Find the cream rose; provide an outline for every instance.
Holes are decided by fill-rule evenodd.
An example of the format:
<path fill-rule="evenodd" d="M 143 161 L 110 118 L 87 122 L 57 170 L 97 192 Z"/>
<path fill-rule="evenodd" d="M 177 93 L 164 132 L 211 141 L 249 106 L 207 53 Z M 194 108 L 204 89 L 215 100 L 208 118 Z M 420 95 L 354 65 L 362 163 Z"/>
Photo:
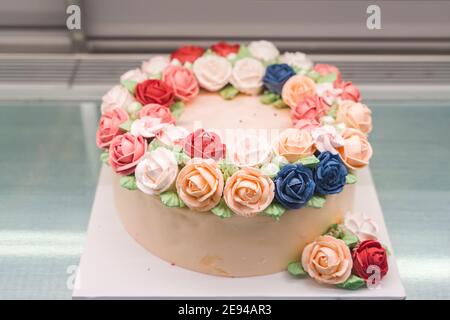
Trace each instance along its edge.
<path fill-rule="evenodd" d="M 321 236 L 311 243 L 306 246 L 303 251 L 301 260 L 304 270 L 314 279 L 319 283 L 330 284 L 337 284 L 345 282 L 351 274 L 353 264 L 350 250 L 344 242 L 331 236 L 325 235 L 326 236 Z"/>
<path fill-rule="evenodd" d="M 308 130 L 302 129 L 293 128 L 289 128 L 281 132 L 275 144 L 275 150 L 276 154 L 284 157 L 291 163 L 296 161 L 303 157 L 313 155 L 316 149 L 311 134 Z"/>
<path fill-rule="evenodd" d="M 126 88 L 121 85 L 116 85 L 107 92 L 102 98 L 101 110 L 102 114 L 115 108 L 120 108 L 126 111 L 128 106 L 136 100 L 134 98 Z"/>
<path fill-rule="evenodd" d="M 346 126 L 351 128 L 358 129 L 366 134 L 370 133 L 372 129 L 372 123 L 371 112 L 369 108 L 365 105 L 361 103 L 356 102 L 349 100 L 343 100 L 338 106 L 336 117 L 337 122 L 343 122 Z"/>
<path fill-rule="evenodd" d="M 166 148 L 160 147 L 153 151 L 146 153 L 137 166 L 135 171 L 136 183 L 137 187 L 143 192 L 150 195 L 155 195 L 165 191 L 171 187 L 175 181 L 178 171 L 178 166 L 176 158 L 174 154 Z"/>
<path fill-rule="evenodd" d="M 289 65 L 297 69 L 299 69 L 301 74 L 304 74 L 307 70 L 312 69 L 313 65 L 313 61 L 309 59 L 305 53 L 299 52 L 286 52 L 280 57 L 280 61 Z"/>
<path fill-rule="evenodd" d="M 334 127 L 330 125 L 323 125 L 325 126 L 318 127 L 312 130 L 311 133 L 313 140 L 318 151 L 323 152 L 328 151 L 333 154 L 338 154 L 337 148 L 344 146 L 344 141 L 342 137 L 338 133 Z"/>
<path fill-rule="evenodd" d="M 198 81 L 200 86 L 205 89 L 212 92 L 220 90 L 222 88 L 229 82 L 232 70 L 231 63 L 225 58 L 220 56 L 214 55 L 206 55 L 208 56 L 203 56 L 195 60 L 193 67 L 193 71 Z"/>
<path fill-rule="evenodd" d="M 290 78 L 284 85 L 282 91 L 282 99 L 290 108 L 295 108 L 297 104 L 307 96 L 315 96 L 315 84 L 313 80 L 306 76 L 301 75 L 297 75 Z"/>
<path fill-rule="evenodd" d="M 344 227 L 359 237 L 360 241 L 369 240 L 376 240 L 378 237 L 378 226 L 376 222 L 372 219 L 359 212 L 347 212 L 344 219 Z"/>
<path fill-rule="evenodd" d="M 241 92 L 246 94 L 253 95 L 257 95 L 261 90 L 263 86 L 263 79 L 265 72 L 265 68 L 261 62 L 255 59 L 251 58 L 244 58 L 237 61 L 234 66 L 232 72 L 230 81 L 233 86 Z"/>
<path fill-rule="evenodd" d="M 156 136 L 164 127 L 168 125 L 167 123 L 163 123 L 161 118 L 148 117 L 144 117 L 134 121 L 131 126 L 130 133 L 135 136 L 141 136 L 145 138 L 152 138 Z"/>
<path fill-rule="evenodd" d="M 165 68 L 169 65 L 170 60 L 169 56 L 159 55 L 157 55 L 142 63 L 141 67 L 142 71 L 148 75 L 153 75 L 162 73 Z"/>
<path fill-rule="evenodd" d="M 128 71 L 121 76 L 120 79 L 121 83 L 125 82 L 126 81 L 132 81 L 138 83 L 145 81 L 147 79 L 147 75 L 139 68 L 137 68 Z"/>
<path fill-rule="evenodd" d="M 360 169 L 368 165 L 370 159 L 373 153 L 372 148 L 370 144 L 367 139 L 367 136 L 362 132 L 356 129 L 350 128 L 346 128 L 341 134 L 342 138 L 344 139 L 344 143 L 343 147 L 338 148 L 339 153 L 343 161 L 349 168 L 354 169 Z"/>
<path fill-rule="evenodd" d="M 274 198 L 274 182 L 268 177 L 263 175 L 260 170 L 253 168 L 244 168 L 234 173 L 227 181 L 224 191 L 224 200 L 229 208 L 238 215 L 249 217 L 254 216 L 268 207 Z"/>
<path fill-rule="evenodd" d="M 252 167 L 257 166 L 269 161 L 272 155 L 272 147 L 267 140 L 262 138 L 255 135 L 246 135 L 237 141 L 236 145 L 232 149 L 232 162 L 236 165 L 240 167 Z"/>
<path fill-rule="evenodd" d="M 183 144 L 185 138 L 189 135 L 189 131 L 183 127 L 177 126 L 171 124 L 166 126 L 158 133 L 157 133 L 156 137 L 159 141 L 167 146 L 172 147 L 179 146 L 180 148 Z"/>
<path fill-rule="evenodd" d="M 279 56 L 279 52 L 275 45 L 271 42 L 263 40 L 259 41 L 255 41 L 251 42 L 248 46 L 249 51 L 252 56 L 258 59 L 265 61 L 271 61 L 275 59 Z"/>
<path fill-rule="evenodd" d="M 186 165 L 180 172 L 176 181 L 176 188 L 179 196 L 186 205 L 193 210 L 202 212 L 212 210 L 219 202 L 223 193 L 224 181 L 222 174 L 216 162 L 212 159 L 206 159 L 194 158 L 186 164 Z"/>

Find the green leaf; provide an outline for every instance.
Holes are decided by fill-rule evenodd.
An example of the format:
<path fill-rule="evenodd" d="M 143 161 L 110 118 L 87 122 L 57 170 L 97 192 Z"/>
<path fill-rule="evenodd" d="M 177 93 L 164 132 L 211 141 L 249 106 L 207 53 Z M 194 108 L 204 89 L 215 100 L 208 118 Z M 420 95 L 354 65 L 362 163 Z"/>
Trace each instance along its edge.
<path fill-rule="evenodd" d="M 223 175 L 224 181 L 226 182 L 228 178 L 232 176 L 235 172 L 239 170 L 239 167 L 227 161 L 222 159 L 218 163 L 219 168 L 221 171 Z"/>
<path fill-rule="evenodd" d="M 279 220 L 286 210 L 282 205 L 275 201 L 271 203 L 263 212 L 264 215 L 270 216 L 276 220 Z"/>
<path fill-rule="evenodd" d="M 303 268 L 300 262 L 295 261 L 290 263 L 289 262 L 287 269 L 290 274 L 297 277 L 301 277 L 306 276 L 306 272 Z"/>
<path fill-rule="evenodd" d="M 157 73 L 149 75 L 149 77 L 147 78 L 151 79 L 155 79 L 160 80 L 162 79 L 162 73 Z"/>
<path fill-rule="evenodd" d="M 308 201 L 307 206 L 309 207 L 318 208 L 322 208 L 324 205 L 326 201 L 325 197 L 323 196 L 315 195 Z"/>
<path fill-rule="evenodd" d="M 179 198 L 178 194 L 174 191 L 169 190 L 162 193 L 160 195 L 161 202 L 166 206 L 169 207 L 177 207 L 181 208 L 185 207 L 185 205 L 183 201 Z"/>
<path fill-rule="evenodd" d="M 233 63 L 239 60 L 244 58 L 252 56 L 247 46 L 245 45 L 240 45 L 239 51 L 238 52 L 234 58 L 230 61 Z"/>
<path fill-rule="evenodd" d="M 279 99 L 273 103 L 273 106 L 278 109 L 282 109 L 289 108 L 289 106 L 281 99 Z"/>
<path fill-rule="evenodd" d="M 170 106 L 170 110 L 174 117 L 177 119 L 180 117 L 184 110 L 184 103 L 181 101 L 177 101 L 179 102 L 176 102 Z"/>
<path fill-rule="evenodd" d="M 319 162 L 320 162 L 318 158 L 316 156 L 312 155 L 310 156 L 304 157 L 298 160 L 296 163 L 300 163 L 305 166 L 309 168 L 314 169 Z"/>
<path fill-rule="evenodd" d="M 336 285 L 336 286 L 343 289 L 351 290 L 355 290 L 360 288 L 364 286 L 365 285 L 365 281 L 355 275 L 351 275 L 345 282 Z"/>
<path fill-rule="evenodd" d="M 338 107 L 334 106 L 329 109 L 331 110 L 329 110 L 327 115 L 332 117 L 332 118 L 336 119 L 337 113 L 337 108 Z"/>
<path fill-rule="evenodd" d="M 159 140 L 155 139 L 154 138 L 148 146 L 148 152 L 153 151 L 159 148 L 159 147 L 163 147 L 164 146 Z"/>
<path fill-rule="evenodd" d="M 329 73 L 327 74 L 319 77 L 316 82 L 319 84 L 326 83 L 333 83 L 337 78 L 337 74 L 335 73 Z"/>
<path fill-rule="evenodd" d="M 124 188 L 132 191 L 137 189 L 136 181 L 135 176 L 122 176 L 120 179 L 120 186 Z"/>
<path fill-rule="evenodd" d="M 178 165 L 184 166 L 191 158 L 183 151 L 181 150 L 177 151 L 173 150 L 173 152 L 177 161 Z"/>
<path fill-rule="evenodd" d="M 354 248 L 359 242 L 359 238 L 354 234 L 348 231 L 344 230 L 344 233 L 342 237 L 341 238 L 350 249 Z"/>
<path fill-rule="evenodd" d="M 105 151 L 100 154 L 100 161 L 104 164 L 110 165 L 109 164 L 109 152 L 107 151 Z"/>
<path fill-rule="evenodd" d="M 263 175 L 267 176 L 272 179 L 276 177 L 276 176 L 280 170 L 280 168 L 277 164 L 273 163 L 265 163 L 261 168 L 260 170 Z"/>
<path fill-rule="evenodd" d="M 127 106 L 127 111 L 130 116 L 131 121 L 132 120 L 136 120 L 138 117 L 138 112 L 142 109 L 142 105 L 138 102 L 136 101 Z"/>
<path fill-rule="evenodd" d="M 346 184 L 353 184 L 357 182 L 357 178 L 356 175 L 352 174 L 353 173 L 348 173 L 346 177 Z"/>
<path fill-rule="evenodd" d="M 230 85 L 225 86 L 219 93 L 222 98 L 226 100 L 231 100 L 239 94 L 239 90 L 230 84 Z"/>
<path fill-rule="evenodd" d="M 128 120 L 119 125 L 119 127 L 121 130 L 129 132 L 131 128 L 131 126 L 133 122 L 132 120 Z"/>
<path fill-rule="evenodd" d="M 307 73 L 307 76 L 312 79 L 312 80 L 316 82 L 321 76 L 319 73 L 313 70 L 311 70 L 311 71 Z"/>
<path fill-rule="evenodd" d="M 223 199 L 221 199 L 218 205 L 211 210 L 215 215 L 222 219 L 231 217 L 233 214 L 232 210 L 228 208 L 228 207 Z"/>
<path fill-rule="evenodd" d="M 130 93 L 134 95 L 136 86 L 137 85 L 137 81 L 131 80 L 125 80 L 121 81 L 122 86 L 124 86 Z"/>
<path fill-rule="evenodd" d="M 337 224 L 332 224 L 323 235 L 328 235 L 338 239 L 340 239 L 344 236 L 344 232 L 341 226 Z"/>
<path fill-rule="evenodd" d="M 269 91 L 265 91 L 261 96 L 260 99 L 261 103 L 266 104 L 272 104 L 277 101 L 281 98 L 280 95 L 277 94 Z"/>

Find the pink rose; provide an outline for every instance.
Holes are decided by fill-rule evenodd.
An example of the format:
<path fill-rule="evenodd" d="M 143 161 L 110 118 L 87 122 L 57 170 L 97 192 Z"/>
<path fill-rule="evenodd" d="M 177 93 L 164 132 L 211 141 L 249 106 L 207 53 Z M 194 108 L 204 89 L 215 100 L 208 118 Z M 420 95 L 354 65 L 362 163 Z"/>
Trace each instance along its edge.
<path fill-rule="evenodd" d="M 159 104 L 150 104 L 146 105 L 140 110 L 138 114 L 139 118 L 148 117 L 157 118 L 161 119 L 162 124 L 163 123 L 172 124 L 176 121 L 169 108 Z"/>
<path fill-rule="evenodd" d="M 130 133 L 125 133 L 125 134 L 117 136 L 113 139 L 110 145 L 109 152 L 109 163 L 115 172 L 121 175 L 128 175 L 134 172 L 137 165 L 145 153 L 147 149 L 147 143 L 145 139 L 141 136 L 135 136 Z"/>
<path fill-rule="evenodd" d="M 340 94 L 340 98 L 343 100 L 351 100 L 355 102 L 359 102 L 361 101 L 361 97 L 359 89 L 351 82 L 349 81 L 343 81 L 343 82 L 339 84 L 338 88 L 342 89 L 342 93 Z"/>
<path fill-rule="evenodd" d="M 372 122 L 371 111 L 366 105 L 349 100 L 344 100 L 339 104 L 337 109 L 336 118 L 337 122 L 345 123 L 346 127 L 357 129 L 361 131 L 366 134 L 370 133 L 372 129 Z"/>
<path fill-rule="evenodd" d="M 190 69 L 181 66 L 169 65 L 164 71 L 162 75 L 164 81 L 174 92 L 175 96 L 185 102 L 187 102 L 191 100 L 197 96 L 199 92 L 199 86 L 197 81 L 193 73 Z"/>
<path fill-rule="evenodd" d="M 116 108 L 111 110 L 104 113 L 101 117 L 99 122 L 99 126 L 96 135 L 96 143 L 99 148 L 108 148 L 113 138 L 120 134 L 121 132 L 119 125 L 125 122 L 129 119 L 127 112 L 120 108 Z"/>
<path fill-rule="evenodd" d="M 335 66 L 327 64 L 316 64 L 313 70 L 320 74 L 322 76 L 332 73 L 335 73 L 336 75 L 336 80 L 334 81 L 334 85 L 336 86 L 342 82 L 342 76 L 340 70 Z"/>
<path fill-rule="evenodd" d="M 311 131 L 316 128 L 320 126 L 320 122 L 315 119 L 300 119 L 299 122 L 298 120 L 294 126 L 294 128 L 307 130 L 307 131 Z"/>
<path fill-rule="evenodd" d="M 348 128 L 343 131 L 341 135 L 344 140 L 344 146 L 337 149 L 339 153 L 341 158 L 347 167 L 351 169 L 360 169 L 368 165 L 370 159 L 373 153 L 372 148 L 365 134 L 359 130 L 351 128 Z"/>
<path fill-rule="evenodd" d="M 319 120 L 321 117 L 326 115 L 330 108 L 323 98 L 313 95 L 315 96 L 306 96 L 303 100 L 299 101 L 297 105 L 291 110 L 291 118 L 294 125 L 301 119 L 312 119 Z"/>
<path fill-rule="evenodd" d="M 192 158 L 201 158 L 206 159 L 210 158 L 216 160 L 220 159 L 225 158 L 226 150 L 226 146 L 222 142 L 218 134 L 202 129 L 198 129 L 186 137 L 184 145 L 184 151 Z"/>

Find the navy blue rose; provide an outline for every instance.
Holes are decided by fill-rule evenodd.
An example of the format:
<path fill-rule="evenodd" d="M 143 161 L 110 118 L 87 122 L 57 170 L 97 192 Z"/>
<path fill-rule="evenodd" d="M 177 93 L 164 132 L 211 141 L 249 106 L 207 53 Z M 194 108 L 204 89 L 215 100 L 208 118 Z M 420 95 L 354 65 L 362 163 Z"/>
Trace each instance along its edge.
<path fill-rule="evenodd" d="M 275 183 L 275 196 L 280 204 L 289 209 L 298 209 L 306 205 L 314 194 L 315 187 L 315 183 L 313 179 L 313 174 L 312 170 L 300 164 L 288 164 L 279 171 L 274 181 Z"/>
<path fill-rule="evenodd" d="M 318 194 L 325 195 L 340 193 L 345 185 L 348 172 L 338 154 L 334 155 L 327 151 L 322 153 L 318 156 L 319 162 L 314 171 L 314 179 L 316 186 L 316 191 Z"/>
<path fill-rule="evenodd" d="M 265 86 L 269 91 L 274 92 L 281 95 L 283 85 L 288 79 L 296 74 L 294 70 L 290 66 L 286 64 L 273 64 L 266 67 L 266 72 L 263 79 L 263 82 Z"/>

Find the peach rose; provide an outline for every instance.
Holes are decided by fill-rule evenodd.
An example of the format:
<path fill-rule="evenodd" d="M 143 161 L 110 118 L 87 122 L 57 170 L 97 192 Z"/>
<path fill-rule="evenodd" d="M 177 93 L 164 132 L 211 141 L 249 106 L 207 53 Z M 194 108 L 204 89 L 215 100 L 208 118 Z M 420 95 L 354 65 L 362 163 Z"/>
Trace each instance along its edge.
<path fill-rule="evenodd" d="M 373 152 L 372 148 L 367 139 L 367 137 L 364 133 L 359 130 L 351 128 L 346 128 L 341 134 L 344 141 L 344 146 L 337 149 L 342 159 L 347 166 L 352 169 L 360 169 L 364 167 L 368 164 Z"/>
<path fill-rule="evenodd" d="M 337 122 L 345 123 L 346 127 L 357 129 L 366 134 L 370 133 L 372 129 L 372 123 L 371 112 L 369 108 L 365 105 L 361 103 L 356 102 L 349 100 L 343 100 L 338 106 L 336 117 Z"/>
<path fill-rule="evenodd" d="M 274 182 L 268 177 L 263 175 L 260 170 L 248 167 L 237 171 L 228 179 L 224 191 L 224 200 L 229 208 L 238 215 L 249 217 L 255 216 L 257 213 L 261 212 L 270 205 L 274 197 Z"/>
<path fill-rule="evenodd" d="M 216 162 L 212 159 L 206 159 L 194 158 L 188 162 L 184 168 L 180 171 L 176 181 L 176 188 L 179 196 L 186 205 L 193 210 L 202 212 L 210 210 L 218 204 L 222 195 L 224 184 L 224 180 L 221 172 Z"/>
<path fill-rule="evenodd" d="M 304 269 L 309 275 L 319 283 L 330 284 L 337 284 L 345 282 L 351 274 L 353 264 L 350 250 L 344 242 L 331 236 L 325 235 L 318 238 L 313 242 L 309 244 L 304 248 L 301 259 L 301 262 Z"/>
<path fill-rule="evenodd" d="M 197 81 L 193 73 L 190 69 L 181 66 L 169 65 L 163 72 L 162 76 L 163 80 L 168 86 L 172 88 L 176 97 L 180 99 L 184 102 L 188 102 L 197 96 L 199 92 L 199 86 Z"/>
<path fill-rule="evenodd" d="M 301 75 L 297 75 L 292 77 L 283 85 L 282 94 L 282 99 L 289 107 L 294 108 L 298 103 L 298 102 L 302 100 L 306 97 L 315 95 L 315 84 L 313 80 L 308 77 Z"/>
<path fill-rule="evenodd" d="M 281 132 L 275 145 L 275 152 L 279 155 L 283 156 L 291 163 L 292 163 L 303 157 L 313 155 L 316 149 L 311 134 L 308 130 L 303 130 L 295 128 L 289 128 Z"/>

